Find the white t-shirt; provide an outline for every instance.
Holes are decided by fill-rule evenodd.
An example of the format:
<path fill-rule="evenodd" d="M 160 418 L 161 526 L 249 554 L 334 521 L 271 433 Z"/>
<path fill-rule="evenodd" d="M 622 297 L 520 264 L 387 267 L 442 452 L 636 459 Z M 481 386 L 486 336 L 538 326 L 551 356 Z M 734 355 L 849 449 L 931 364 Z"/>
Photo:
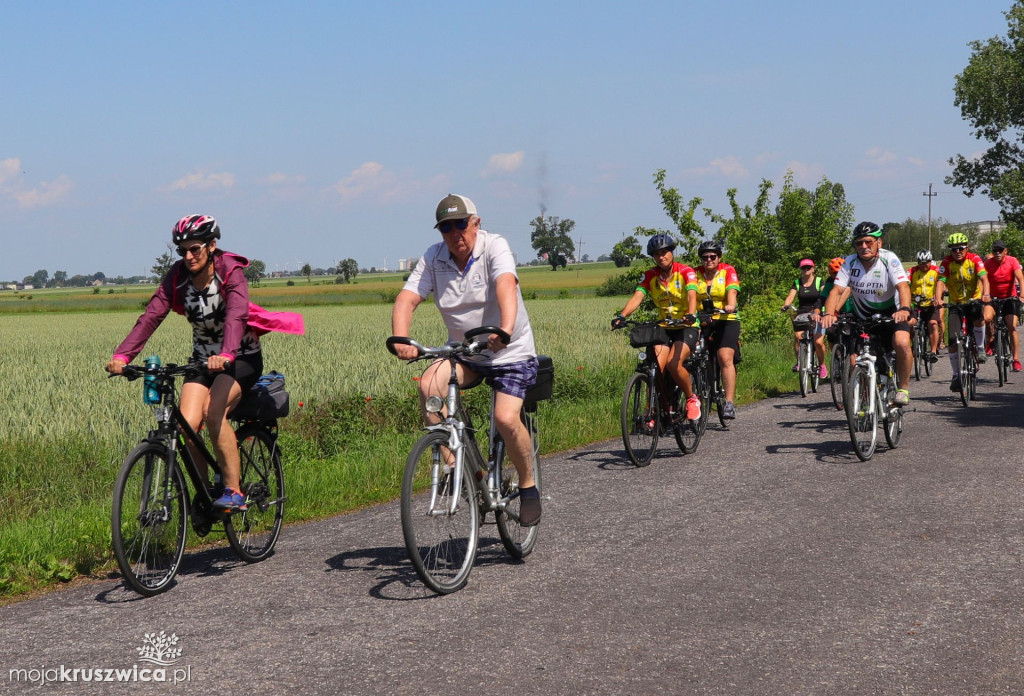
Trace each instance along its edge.
<path fill-rule="evenodd" d="M 447 328 L 450 341 L 464 341 L 466 331 L 483 326 L 501 326 L 501 315 L 497 301 L 496 282 L 500 276 L 509 273 L 516 277 L 516 291 L 518 306 L 515 325 L 509 345 L 496 354 L 486 350 L 473 358 L 480 363 L 500 365 L 523 361 L 536 356 L 533 334 L 518 282 L 514 257 L 506 240 L 499 235 L 479 229 L 472 256 L 464 271 L 460 271 L 443 241 L 431 246 L 417 263 L 403 289 L 413 292 L 426 299 L 432 294 Z"/>
<path fill-rule="evenodd" d="M 897 285 L 910 282 L 900 259 L 891 251 L 880 248 L 878 256 L 869 269 L 865 269 L 857 254 L 848 256 L 838 272 L 834 286 L 845 288 L 850 287 L 856 315 L 863 320 L 876 313 L 891 313 L 896 307 Z"/>

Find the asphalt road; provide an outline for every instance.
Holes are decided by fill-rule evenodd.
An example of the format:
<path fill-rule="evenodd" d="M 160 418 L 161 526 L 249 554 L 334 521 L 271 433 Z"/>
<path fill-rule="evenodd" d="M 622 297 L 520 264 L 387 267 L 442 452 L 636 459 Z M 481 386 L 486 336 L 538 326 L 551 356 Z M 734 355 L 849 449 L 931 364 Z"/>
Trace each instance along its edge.
<path fill-rule="evenodd" d="M 1024 523 L 1020 493 L 1024 469 L 1020 412 L 1024 374 L 998 389 L 991 364 L 984 366 L 978 402 L 965 409 L 947 388 L 950 366 L 943 356 L 933 380 L 912 385 L 913 408 L 899 449 L 881 447 L 871 462 L 861 463 L 851 451 L 846 425 L 824 389 L 808 398 L 790 395 L 743 407 L 730 431 L 710 429 L 695 455 L 681 456 L 670 439 L 644 470 L 629 466 L 617 439 L 543 459 L 546 504 L 537 551 L 522 564 L 506 557 L 492 523 L 483 528 L 482 547 L 467 588 L 449 597 L 426 594 L 405 557 L 396 503 L 284 530 L 273 558 L 245 566 L 225 548 L 190 555 L 175 587 L 161 596 L 142 600 L 113 580 L 88 583 L 0 609 L 0 694 L 188 693 L 247 694 L 562 694 L 1024 694 L 1024 587 L 1021 564 Z M 46 670 L 47 680 L 88 668 L 140 670 L 152 666 L 138 659 L 147 634 L 177 636 L 180 655 L 164 676 L 188 679 L 177 684 L 91 682 L 19 683 L 10 670 Z"/>

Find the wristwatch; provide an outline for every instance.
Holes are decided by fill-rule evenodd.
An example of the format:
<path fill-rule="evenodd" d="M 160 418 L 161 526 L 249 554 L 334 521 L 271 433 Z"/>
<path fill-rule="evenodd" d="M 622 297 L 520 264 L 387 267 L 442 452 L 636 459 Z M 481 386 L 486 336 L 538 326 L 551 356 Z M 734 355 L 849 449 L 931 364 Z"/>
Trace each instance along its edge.
<path fill-rule="evenodd" d="M 897 311 L 903 311 L 910 312 L 911 308 L 908 306 L 901 306 L 899 307 L 898 307 Z"/>

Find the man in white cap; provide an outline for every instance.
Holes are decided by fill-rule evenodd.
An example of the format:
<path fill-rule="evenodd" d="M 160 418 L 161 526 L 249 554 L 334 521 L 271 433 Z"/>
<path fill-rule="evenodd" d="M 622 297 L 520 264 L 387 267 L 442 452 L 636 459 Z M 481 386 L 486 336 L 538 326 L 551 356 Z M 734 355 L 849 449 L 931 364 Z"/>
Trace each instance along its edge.
<path fill-rule="evenodd" d="M 408 337 L 414 309 L 432 294 L 447 328 L 450 341 L 463 341 L 466 331 L 483 326 L 498 326 L 512 338 L 506 346 L 495 333 L 489 336 L 487 349 L 480 354 L 460 361 L 457 367 L 460 386 L 472 385 L 483 379 L 496 391 L 495 420 L 520 481 L 520 525 L 535 526 L 541 517 L 541 505 L 533 474 L 533 454 L 530 435 L 519 417 L 525 394 L 536 381 L 538 366 L 532 331 L 519 286 L 514 257 L 504 237 L 480 229 L 481 220 L 472 201 L 464 196 L 449 193 L 436 207 L 436 226 L 443 240 L 431 246 L 417 264 L 395 302 L 392 318 L 392 335 Z M 421 405 L 432 395 L 446 396 L 449 372 L 445 363 L 437 361 L 426 369 L 420 380 Z M 395 349 L 399 358 L 408 360 L 417 357 L 417 350 L 412 346 L 396 344 Z M 425 413 L 428 424 L 439 422 L 440 415 Z"/>

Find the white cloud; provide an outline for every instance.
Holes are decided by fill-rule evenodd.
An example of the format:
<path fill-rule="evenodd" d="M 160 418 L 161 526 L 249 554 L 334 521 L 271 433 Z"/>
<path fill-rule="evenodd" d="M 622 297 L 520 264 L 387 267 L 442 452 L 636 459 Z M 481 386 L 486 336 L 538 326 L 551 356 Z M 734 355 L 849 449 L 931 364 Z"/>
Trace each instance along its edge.
<path fill-rule="evenodd" d="M 3 185 L 15 178 L 21 173 L 21 161 L 17 158 L 7 158 L 0 161 L 0 185 Z"/>
<path fill-rule="evenodd" d="M 865 159 L 868 164 L 879 166 L 885 166 L 893 163 L 899 158 L 892 152 L 876 146 L 871 148 L 865 152 Z"/>
<path fill-rule="evenodd" d="M 260 183 L 271 186 L 290 186 L 299 185 L 306 182 L 306 177 L 303 175 L 293 175 L 277 172 L 275 172 L 260 180 Z"/>
<path fill-rule="evenodd" d="M 331 187 L 340 197 L 342 205 L 361 199 L 367 198 L 380 202 L 388 202 L 408 196 L 423 189 L 442 190 L 447 188 L 447 179 L 443 176 L 438 176 L 428 180 L 419 180 L 407 174 L 400 174 L 387 169 L 379 162 L 369 161 L 362 164 Z"/>
<path fill-rule="evenodd" d="M 491 156 L 486 167 L 479 173 L 482 178 L 511 173 L 517 170 L 522 166 L 525 155 L 525 151 L 518 151 L 513 153 L 500 153 Z"/>
<path fill-rule="evenodd" d="M 209 173 L 202 170 L 197 170 L 187 174 L 170 184 L 170 191 L 194 190 L 199 191 L 208 191 L 232 188 L 236 181 L 235 175 L 230 173 Z"/>
<path fill-rule="evenodd" d="M 725 175 L 724 176 L 731 179 L 743 178 L 749 176 L 749 170 L 742 163 L 738 157 L 731 155 L 725 157 L 717 158 L 710 161 L 706 166 L 690 168 L 683 171 L 683 175 L 693 178 L 700 178 Z"/>
<path fill-rule="evenodd" d="M 25 208 L 34 208 L 48 206 L 61 200 L 75 187 L 71 179 L 64 175 L 60 176 L 52 182 L 42 182 L 35 188 L 31 190 L 14 194 L 14 196 L 20 205 Z"/>

